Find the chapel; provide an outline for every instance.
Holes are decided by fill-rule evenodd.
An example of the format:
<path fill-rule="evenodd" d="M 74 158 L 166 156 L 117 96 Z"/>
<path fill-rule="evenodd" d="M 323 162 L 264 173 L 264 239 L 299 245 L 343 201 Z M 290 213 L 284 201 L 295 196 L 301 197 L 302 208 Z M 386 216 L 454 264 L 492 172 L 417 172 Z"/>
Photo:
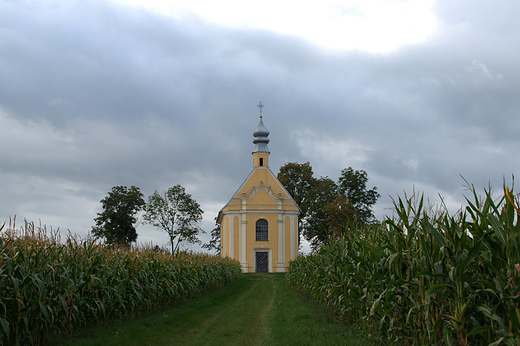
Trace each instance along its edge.
<path fill-rule="evenodd" d="M 254 133 L 253 167 L 251 172 L 230 200 L 220 211 L 217 218 L 221 232 L 221 257 L 228 257 L 238 260 L 241 264 L 243 272 L 247 273 L 256 272 L 286 272 L 288 263 L 298 256 L 298 218 L 300 214 L 299 207 L 269 168 L 269 150 L 267 146 L 269 133 L 262 120 L 262 106 L 260 102 L 260 122 Z"/>

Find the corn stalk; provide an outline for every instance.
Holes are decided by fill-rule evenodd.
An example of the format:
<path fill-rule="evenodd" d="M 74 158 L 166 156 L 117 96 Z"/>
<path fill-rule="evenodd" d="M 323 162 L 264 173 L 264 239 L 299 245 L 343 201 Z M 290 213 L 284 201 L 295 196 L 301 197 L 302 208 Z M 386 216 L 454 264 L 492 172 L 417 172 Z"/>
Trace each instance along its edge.
<path fill-rule="evenodd" d="M 472 187 L 472 200 L 467 199 L 467 206 L 454 217 L 443 211 L 433 213 L 423 205 L 423 197 L 399 198 L 394 204 L 396 216 L 388 219 L 379 225 L 358 229 L 351 225 L 352 237 L 346 237 L 332 241 L 312 255 L 298 258 L 290 263 L 288 278 L 293 285 L 307 290 L 317 299 L 330 307 L 345 321 L 358 323 L 363 330 L 396 344 L 415 345 L 520 345 L 520 248 L 519 199 L 505 186 L 504 195 L 496 200 L 492 198 L 491 191 L 485 191 L 484 199 L 480 199 Z"/>
<path fill-rule="evenodd" d="M 172 256 L 166 251 L 157 251 L 148 246 L 132 250 L 108 248 L 92 239 L 79 239 L 69 235 L 62 244 L 57 233 L 47 234 L 46 229 L 36 228 L 30 222 L 19 230 L 4 225 L 0 227 L 0 345 L 40 345 L 51 335 L 67 333 L 82 327 L 111 319 L 123 320 L 200 294 L 208 289 L 239 278 L 241 271 L 240 265 L 236 261 L 208 255 L 184 253 Z"/>

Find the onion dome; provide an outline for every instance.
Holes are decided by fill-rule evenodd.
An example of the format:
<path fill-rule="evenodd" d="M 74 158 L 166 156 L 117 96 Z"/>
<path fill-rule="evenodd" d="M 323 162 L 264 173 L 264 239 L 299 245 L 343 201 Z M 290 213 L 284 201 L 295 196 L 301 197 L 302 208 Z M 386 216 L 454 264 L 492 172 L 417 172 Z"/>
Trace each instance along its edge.
<path fill-rule="evenodd" d="M 253 143 L 255 144 L 255 148 L 253 152 L 253 153 L 258 152 L 265 152 L 270 153 L 268 148 L 267 145 L 269 143 L 270 139 L 266 138 L 269 136 L 269 132 L 267 128 L 263 125 L 262 116 L 260 116 L 260 122 L 257 128 L 253 134 L 254 138 Z"/>

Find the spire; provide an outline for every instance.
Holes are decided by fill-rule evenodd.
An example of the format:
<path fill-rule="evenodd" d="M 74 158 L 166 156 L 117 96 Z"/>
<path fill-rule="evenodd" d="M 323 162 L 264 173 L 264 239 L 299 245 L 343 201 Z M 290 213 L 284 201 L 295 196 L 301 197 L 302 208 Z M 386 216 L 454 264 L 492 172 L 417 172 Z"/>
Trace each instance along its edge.
<path fill-rule="evenodd" d="M 259 124 L 257 128 L 253 134 L 254 138 L 253 143 L 255 144 L 255 148 L 253 152 L 253 153 L 260 152 L 264 152 L 269 153 L 269 150 L 267 146 L 270 140 L 267 137 L 269 136 L 269 132 L 265 126 L 263 125 L 262 114 L 262 108 L 265 106 L 260 102 L 258 106 L 257 106 L 260 110 L 260 120 Z"/>

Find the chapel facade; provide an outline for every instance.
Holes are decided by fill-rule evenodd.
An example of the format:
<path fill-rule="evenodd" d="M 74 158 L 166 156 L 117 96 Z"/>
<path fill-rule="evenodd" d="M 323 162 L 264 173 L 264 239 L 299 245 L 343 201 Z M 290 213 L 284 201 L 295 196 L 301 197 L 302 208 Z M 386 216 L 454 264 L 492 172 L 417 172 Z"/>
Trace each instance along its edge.
<path fill-rule="evenodd" d="M 247 273 L 256 272 L 286 272 L 288 263 L 298 256 L 298 220 L 300 209 L 293 199 L 269 168 L 269 157 L 270 153 L 267 147 L 269 132 L 264 126 L 260 112 L 260 122 L 254 133 L 253 169 L 242 185 L 238 189 L 231 199 L 218 214 L 217 221 L 220 225 L 221 233 L 221 257 L 228 257 L 238 260 L 241 264 L 243 272 Z"/>

